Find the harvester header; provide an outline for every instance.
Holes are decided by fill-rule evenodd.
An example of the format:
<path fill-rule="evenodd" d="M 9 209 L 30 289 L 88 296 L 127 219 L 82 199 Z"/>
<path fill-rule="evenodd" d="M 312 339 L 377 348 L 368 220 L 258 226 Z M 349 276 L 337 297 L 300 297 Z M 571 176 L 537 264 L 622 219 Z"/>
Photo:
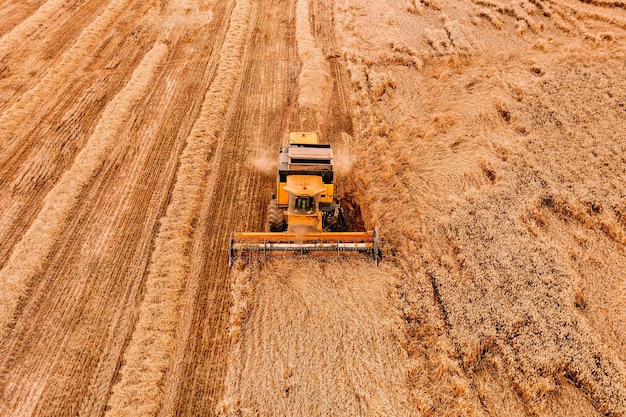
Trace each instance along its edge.
<path fill-rule="evenodd" d="M 321 259 L 333 258 L 340 259 L 358 259 L 365 255 L 378 262 L 380 255 L 378 231 L 346 231 L 346 223 L 340 202 L 336 195 L 333 165 L 334 156 L 330 144 L 320 144 L 316 132 L 292 132 L 289 136 L 289 145 L 280 149 L 278 159 L 277 185 L 269 204 L 269 216 L 268 227 L 271 232 L 235 232 L 231 234 L 229 249 L 229 258 L 231 265 L 237 259 L 304 258 Z"/>
<path fill-rule="evenodd" d="M 368 232 L 334 232 L 312 233 L 301 235 L 293 233 L 275 233 L 269 232 L 235 233 L 231 233 L 229 260 L 231 264 L 237 259 L 289 259 L 303 257 L 310 259 L 338 259 L 343 260 L 362 259 L 364 255 L 372 259 L 377 264 L 379 257 L 379 246 L 378 230 Z"/>

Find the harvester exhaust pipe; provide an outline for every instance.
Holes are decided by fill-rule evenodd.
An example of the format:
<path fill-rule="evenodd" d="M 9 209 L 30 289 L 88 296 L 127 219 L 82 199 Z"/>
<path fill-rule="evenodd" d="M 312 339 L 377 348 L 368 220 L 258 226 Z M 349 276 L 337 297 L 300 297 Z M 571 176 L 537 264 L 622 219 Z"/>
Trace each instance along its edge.
<path fill-rule="evenodd" d="M 229 263 L 231 268 L 236 259 L 257 260 L 280 259 L 363 259 L 363 254 L 370 258 L 377 264 L 380 259 L 380 250 L 378 228 L 373 231 L 363 232 L 336 232 L 310 233 L 303 235 L 299 235 L 292 233 L 239 233 L 235 232 L 231 234 L 229 249 Z"/>

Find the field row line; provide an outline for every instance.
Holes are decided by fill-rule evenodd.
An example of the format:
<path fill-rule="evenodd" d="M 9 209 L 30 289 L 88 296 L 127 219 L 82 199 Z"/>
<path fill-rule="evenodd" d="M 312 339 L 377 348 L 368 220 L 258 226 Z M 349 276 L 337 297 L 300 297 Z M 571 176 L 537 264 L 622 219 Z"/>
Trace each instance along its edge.
<path fill-rule="evenodd" d="M 37 9 L 37 11 L 7 33 L 0 37 L 0 59 L 4 58 L 8 53 L 17 47 L 26 43 L 30 40 L 30 36 L 50 21 L 51 17 L 61 9 L 67 3 L 66 0 L 49 0 Z"/>
<path fill-rule="evenodd" d="M 54 96 L 55 91 L 67 84 L 68 80 L 81 65 L 85 65 L 86 59 L 90 56 L 90 52 L 102 41 L 108 31 L 110 26 L 121 13 L 126 9 L 130 0 L 113 0 L 107 7 L 80 35 L 76 41 L 62 56 L 59 63 L 44 75 L 42 79 L 31 89 L 23 95 L 0 116 L 0 148 L 5 146 L 17 129 L 30 117 L 37 113 L 37 109 L 47 100 Z M 39 17 L 32 22 L 39 24 Z M 42 12 L 44 18 L 47 12 Z"/>
<path fill-rule="evenodd" d="M 298 57 L 302 64 L 298 80 L 299 91 L 298 102 L 301 108 L 313 111 L 316 115 L 318 125 L 322 123 L 325 112 L 330 100 L 332 89 L 332 79 L 330 75 L 330 67 L 322 51 L 316 44 L 312 31 L 310 20 L 310 9 L 309 0 L 297 0 L 296 7 L 296 45 Z"/>
<path fill-rule="evenodd" d="M 175 337 L 182 308 L 184 290 L 189 274 L 191 262 L 190 258 L 193 229 L 192 224 L 199 211 L 206 185 L 209 168 L 209 161 L 213 155 L 235 85 L 241 71 L 243 54 L 251 13 L 251 0 L 237 0 L 231 15 L 230 24 L 220 51 L 216 76 L 204 97 L 199 116 L 192 128 L 181 156 L 170 201 L 156 237 L 145 285 L 145 295 L 140 307 L 138 320 L 124 355 L 119 381 L 113 388 L 106 416 L 144 416 L 155 415 L 161 407 L 164 397 L 161 390 L 176 344 Z"/>
<path fill-rule="evenodd" d="M 77 155 L 71 167 L 63 173 L 59 180 L 44 199 L 41 211 L 13 250 L 7 262 L 0 272 L 0 335 L 1 337 L 13 316 L 20 298 L 26 293 L 29 280 L 41 269 L 86 186 L 101 166 L 114 143 L 119 131 L 128 119 L 128 115 L 149 90 L 155 75 L 168 50 L 164 43 L 156 43 L 136 68 L 127 84 L 106 106 L 94 131 L 85 145 Z"/>

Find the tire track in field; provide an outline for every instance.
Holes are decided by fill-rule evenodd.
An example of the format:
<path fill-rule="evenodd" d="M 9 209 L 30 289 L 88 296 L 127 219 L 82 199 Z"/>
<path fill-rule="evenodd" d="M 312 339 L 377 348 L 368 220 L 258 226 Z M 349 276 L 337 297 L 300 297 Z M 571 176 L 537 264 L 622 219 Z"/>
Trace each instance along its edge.
<path fill-rule="evenodd" d="M 147 91 L 159 65 L 165 56 L 167 49 L 166 44 L 158 43 L 144 58 L 125 87 L 106 107 L 94 132 L 83 149 L 78 154 L 71 168 L 63 174 L 58 182 L 46 197 L 42 209 L 33 223 L 13 250 L 7 262 L 0 272 L 0 285 L 3 289 L 0 305 L 0 328 L 4 333 L 13 315 L 19 299 L 25 295 L 28 282 L 43 265 L 53 245 L 62 231 L 84 188 L 102 164 L 130 110 L 135 106 Z"/>
<path fill-rule="evenodd" d="M 28 117 L 35 113 L 37 108 L 46 100 L 53 96 L 57 87 L 63 84 L 66 79 L 81 66 L 85 64 L 85 59 L 93 48 L 100 42 L 116 18 L 128 7 L 130 0 L 113 0 L 107 7 L 81 34 L 74 44 L 63 56 L 58 64 L 47 73 L 42 80 L 8 108 L 0 117 L 0 148 L 6 153 L 5 146 L 14 137 L 16 132 Z"/>
<path fill-rule="evenodd" d="M 208 160 L 211 156 L 222 128 L 223 119 L 228 107 L 230 98 L 240 71 L 242 55 L 250 18 L 251 6 L 250 1 L 238 0 L 233 10 L 228 31 L 221 47 L 217 73 L 205 97 L 199 117 L 196 121 L 181 155 L 170 202 L 157 234 L 146 281 L 145 295 L 140 308 L 138 321 L 124 356 L 124 364 L 120 371 L 120 381 L 113 388 L 106 415 L 155 415 L 162 405 L 160 386 L 166 374 L 171 355 L 175 347 L 176 328 L 179 323 L 182 292 L 186 284 L 190 266 L 189 252 L 194 220 L 198 214 L 208 168 Z"/>

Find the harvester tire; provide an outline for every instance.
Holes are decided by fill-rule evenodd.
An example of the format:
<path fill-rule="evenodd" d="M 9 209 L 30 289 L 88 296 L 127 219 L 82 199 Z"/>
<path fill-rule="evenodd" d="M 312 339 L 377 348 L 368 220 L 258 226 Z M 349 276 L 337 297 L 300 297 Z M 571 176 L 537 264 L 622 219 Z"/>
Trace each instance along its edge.
<path fill-rule="evenodd" d="M 324 231 L 346 231 L 346 223 L 342 207 L 340 206 L 338 201 L 336 201 L 333 210 L 325 213 L 323 220 Z"/>
<path fill-rule="evenodd" d="M 285 222 L 284 221 L 284 214 L 282 209 L 278 207 L 275 200 L 271 200 L 269 206 L 269 226 L 271 232 L 280 232 L 284 231 Z"/>

